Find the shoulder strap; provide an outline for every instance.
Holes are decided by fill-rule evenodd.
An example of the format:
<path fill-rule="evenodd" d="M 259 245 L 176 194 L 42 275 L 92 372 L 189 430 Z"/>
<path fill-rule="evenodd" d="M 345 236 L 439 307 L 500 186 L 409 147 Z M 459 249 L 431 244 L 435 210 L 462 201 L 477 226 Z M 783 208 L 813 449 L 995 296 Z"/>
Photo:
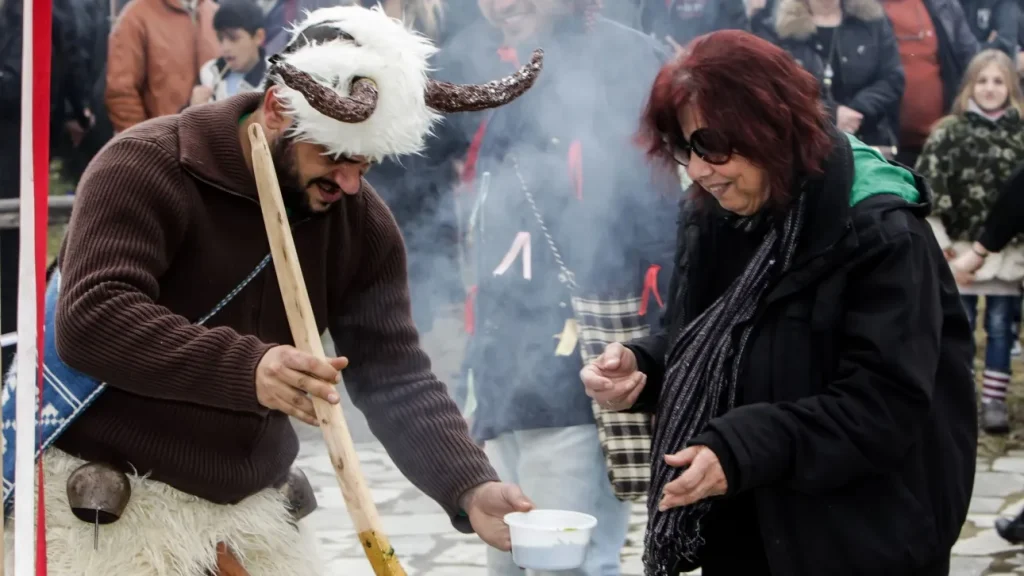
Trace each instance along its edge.
<path fill-rule="evenodd" d="M 249 275 L 242 280 L 240 284 L 233 289 L 207 314 L 198 320 L 197 324 L 202 325 L 215 315 L 225 306 L 243 289 L 272 261 L 272 254 L 268 254 L 258 264 Z"/>
<path fill-rule="evenodd" d="M 521 173 L 517 158 L 513 153 L 510 158 L 517 176 L 520 182 L 522 190 L 532 210 L 555 260 L 559 267 L 561 272 L 561 276 L 560 280 L 566 285 L 570 292 L 575 292 L 577 287 L 574 274 L 568 269 L 547 227 L 533 196 L 528 187 Z"/>

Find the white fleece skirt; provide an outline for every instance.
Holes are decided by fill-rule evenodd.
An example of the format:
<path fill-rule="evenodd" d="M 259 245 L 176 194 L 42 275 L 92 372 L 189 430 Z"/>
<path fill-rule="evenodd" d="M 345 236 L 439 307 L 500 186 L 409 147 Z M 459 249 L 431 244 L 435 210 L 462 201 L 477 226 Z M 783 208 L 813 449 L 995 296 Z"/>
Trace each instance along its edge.
<path fill-rule="evenodd" d="M 51 447 L 44 454 L 48 575 L 53 576 L 206 576 L 217 567 L 217 543 L 224 542 L 252 576 L 323 576 L 312 532 L 299 524 L 298 530 L 293 524 L 282 493 L 274 489 L 265 490 L 234 505 L 218 505 L 177 490 L 165 484 L 131 474 L 132 497 L 121 518 L 113 523 L 99 526 L 98 550 L 93 548 L 93 525 L 75 518 L 68 504 L 66 482 L 71 473 L 85 462 Z M 13 575 L 13 519 L 8 518 L 5 532 L 5 573 Z"/>

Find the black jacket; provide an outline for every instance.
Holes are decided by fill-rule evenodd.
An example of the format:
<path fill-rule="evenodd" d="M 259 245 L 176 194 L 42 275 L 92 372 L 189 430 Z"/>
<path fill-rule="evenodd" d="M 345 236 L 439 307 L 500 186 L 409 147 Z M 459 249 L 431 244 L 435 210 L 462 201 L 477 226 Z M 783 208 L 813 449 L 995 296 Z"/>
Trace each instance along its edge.
<path fill-rule="evenodd" d="M 880 194 L 848 206 L 854 171 L 850 144 L 839 138 L 822 177 L 809 181 L 806 225 L 790 270 L 771 285 L 757 315 L 740 368 L 741 405 L 717 417 L 690 443 L 709 445 L 719 457 L 730 488 L 725 498 L 750 497 L 773 574 L 790 576 L 947 574 L 950 551 L 965 519 L 973 486 L 977 441 L 975 393 L 971 369 L 974 350 L 973 337 L 948 265 L 924 218 L 929 209 L 927 201 L 913 205 L 894 195 Z M 691 261 L 687 278 L 675 277 L 669 294 L 677 295 L 683 282 L 690 287 L 685 303 L 673 296 L 664 320 L 665 332 L 628 344 L 649 379 L 636 410 L 669 409 L 657 405 L 668 337 L 681 329 L 678 312 L 701 300 L 704 279 L 722 257 L 705 244 L 712 216 L 706 211 L 686 211 L 681 229 L 676 271 L 685 259 Z M 929 194 L 921 177 L 914 178 L 923 199 Z"/>
<path fill-rule="evenodd" d="M 970 61 L 980 51 L 980 45 L 967 22 L 967 18 L 959 0 L 924 0 L 924 4 L 935 28 L 939 46 L 940 72 L 943 82 L 944 108 L 948 110 L 959 91 L 962 77 Z"/>
<path fill-rule="evenodd" d="M 868 144 L 888 146 L 898 144 L 899 111 L 905 85 L 905 78 L 895 35 L 883 9 L 877 0 L 847 0 L 843 3 L 844 19 L 836 34 L 836 52 L 840 62 L 836 75 L 838 83 L 829 91 L 824 84 L 826 61 L 819 53 L 815 26 L 806 4 L 800 0 L 778 0 L 774 29 L 766 30 L 759 25 L 757 32 L 770 41 L 787 50 L 809 72 L 821 81 L 823 98 L 833 115 L 840 104 L 865 115 L 857 136 Z"/>
<path fill-rule="evenodd" d="M 1016 57 L 1018 46 L 1018 33 L 1020 17 L 1020 6 L 1017 0 L 961 0 L 961 4 L 966 17 L 966 21 L 974 35 L 985 49 L 997 49 L 1007 53 L 1012 59 Z M 990 42 L 990 37 L 994 33 L 995 37 Z"/>

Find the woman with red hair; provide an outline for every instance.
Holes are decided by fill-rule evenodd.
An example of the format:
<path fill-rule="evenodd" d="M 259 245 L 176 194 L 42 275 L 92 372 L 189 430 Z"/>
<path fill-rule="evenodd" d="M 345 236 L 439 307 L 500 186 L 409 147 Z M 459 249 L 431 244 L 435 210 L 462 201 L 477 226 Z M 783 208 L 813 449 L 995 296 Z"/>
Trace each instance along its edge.
<path fill-rule="evenodd" d="M 973 339 L 952 275 L 926 221 L 930 193 L 920 178 L 831 124 L 819 98 L 818 82 L 781 49 L 743 31 L 721 31 L 696 39 L 684 55 L 662 68 L 650 94 L 641 132 L 653 158 L 683 165 L 694 183 L 681 212 L 677 257 L 662 332 L 624 345 L 612 344 L 580 373 L 589 395 L 610 409 L 644 411 L 655 414 L 651 485 L 644 562 L 648 576 L 663 576 L 702 566 L 704 575 L 836 576 L 869 574 L 938 576 L 948 574 L 950 552 L 966 516 L 974 475 L 977 431 L 972 373 Z"/>

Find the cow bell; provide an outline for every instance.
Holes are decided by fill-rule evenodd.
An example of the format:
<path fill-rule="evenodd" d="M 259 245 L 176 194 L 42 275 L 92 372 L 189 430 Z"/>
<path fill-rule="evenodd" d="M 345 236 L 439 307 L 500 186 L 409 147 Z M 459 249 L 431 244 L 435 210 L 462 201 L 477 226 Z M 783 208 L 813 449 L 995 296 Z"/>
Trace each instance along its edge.
<path fill-rule="evenodd" d="M 308 479 L 302 470 L 298 468 L 292 468 L 284 485 L 281 489 L 286 500 L 288 508 L 296 522 L 307 516 L 317 509 L 318 505 L 314 491 Z"/>
<path fill-rule="evenodd" d="M 127 475 L 107 464 L 99 463 L 88 463 L 77 468 L 69 477 L 67 483 L 67 493 L 70 507 L 74 515 L 79 519 L 94 525 L 94 548 L 98 547 L 98 526 L 115 522 L 121 517 L 131 497 L 131 486 Z"/>

